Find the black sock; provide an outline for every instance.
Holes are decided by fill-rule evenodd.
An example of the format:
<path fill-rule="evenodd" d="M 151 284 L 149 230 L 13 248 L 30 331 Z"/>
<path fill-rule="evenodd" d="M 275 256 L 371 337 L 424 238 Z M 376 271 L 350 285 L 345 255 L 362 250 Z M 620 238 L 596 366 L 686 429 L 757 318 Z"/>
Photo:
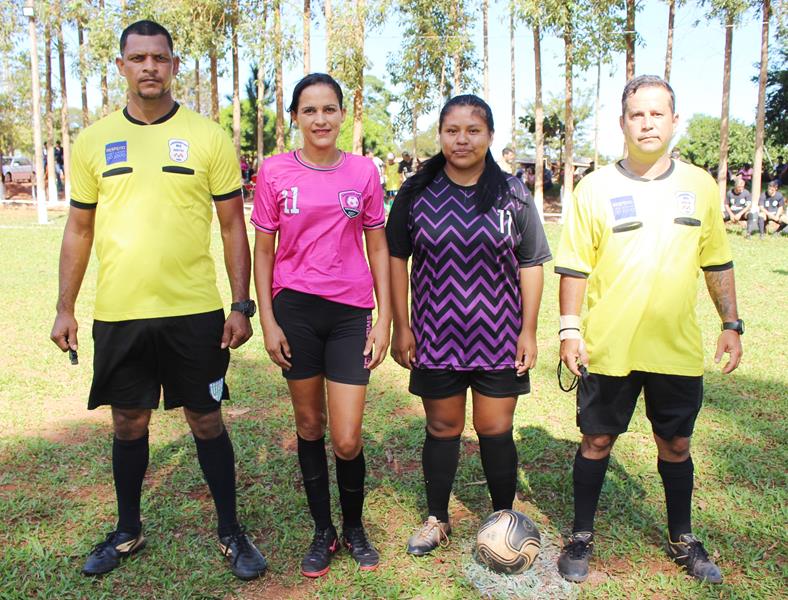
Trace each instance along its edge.
<path fill-rule="evenodd" d="M 506 509 L 511 509 L 516 492 L 518 456 L 511 429 L 507 433 L 491 436 L 478 434 L 481 460 L 493 506 L 494 511 Z"/>
<path fill-rule="evenodd" d="M 445 438 L 434 437 L 427 429 L 422 454 L 422 462 L 429 515 L 434 516 L 441 522 L 448 522 L 448 504 L 459 460 L 460 436 Z"/>
<path fill-rule="evenodd" d="M 118 514 L 117 530 L 128 533 L 137 534 L 141 531 L 140 508 L 141 488 L 148 465 L 149 459 L 149 437 L 147 431 L 143 436 L 135 440 L 121 440 L 115 437 L 113 441 L 112 460 L 113 474 L 117 500 Z"/>
<path fill-rule="evenodd" d="M 236 512 L 236 489 L 234 455 L 233 447 L 226 428 L 220 435 L 212 439 L 201 439 L 194 436 L 197 451 L 198 459 L 215 504 L 218 518 L 218 533 L 220 537 L 232 534 L 240 530 Z"/>
<path fill-rule="evenodd" d="M 308 503 L 316 528 L 322 530 L 332 526 L 328 470 L 324 436 L 314 441 L 305 440 L 299 436 L 297 438 L 298 456 Z"/>
<path fill-rule="evenodd" d="M 765 219 L 759 217 L 758 220 L 758 226 L 759 232 L 762 236 L 765 232 L 765 226 L 766 222 Z"/>
<path fill-rule="evenodd" d="M 366 469 L 363 447 L 358 455 L 350 460 L 345 460 L 335 455 L 337 480 L 339 491 L 340 502 L 343 518 L 343 524 L 344 528 L 360 527 L 364 500 L 364 488 Z"/>
<path fill-rule="evenodd" d="M 573 528 L 573 532 L 588 531 L 592 532 L 594 527 L 594 519 L 610 456 L 600 459 L 590 459 L 583 457 L 579 449 L 575 457 L 573 471 L 574 503 L 575 512 Z"/>
<path fill-rule="evenodd" d="M 678 541 L 680 534 L 691 533 L 692 529 L 691 522 L 691 506 L 694 477 L 694 466 L 691 456 L 687 460 L 677 463 L 665 461 L 658 459 L 658 470 L 662 480 L 665 492 L 669 532 L 671 540 Z"/>

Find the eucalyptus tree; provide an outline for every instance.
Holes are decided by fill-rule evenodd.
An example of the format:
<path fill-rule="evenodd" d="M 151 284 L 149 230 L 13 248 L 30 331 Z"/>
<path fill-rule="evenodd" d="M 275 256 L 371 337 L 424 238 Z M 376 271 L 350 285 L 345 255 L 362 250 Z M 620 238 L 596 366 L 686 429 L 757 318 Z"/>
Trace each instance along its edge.
<path fill-rule="evenodd" d="M 61 107 L 60 114 L 64 186 L 64 198 L 68 201 L 70 197 L 70 129 L 67 84 L 67 76 L 65 60 L 66 54 L 63 32 L 65 9 L 62 0 L 57 0 L 56 11 L 55 28 L 58 53 L 59 81 Z"/>
<path fill-rule="evenodd" d="M 311 0 L 304 0 L 303 9 L 302 25 L 303 33 L 303 63 L 304 75 L 311 73 L 311 46 L 310 42 L 311 38 L 311 23 L 312 19 L 311 10 Z"/>
<path fill-rule="evenodd" d="M 771 16 L 771 0 L 761 0 L 762 18 L 762 27 L 758 95 L 755 137 L 755 150 L 753 164 L 753 174 L 751 191 L 753 202 L 757 202 L 760 197 L 761 187 L 761 179 L 764 149 L 765 98 L 768 73 L 768 50 L 769 28 Z"/>
<path fill-rule="evenodd" d="M 669 82 L 671 73 L 672 65 L 674 34 L 674 28 L 676 8 L 677 0 L 668 0 L 668 21 L 667 36 L 666 51 L 664 75 L 664 79 Z"/>
<path fill-rule="evenodd" d="M 625 33 L 626 55 L 626 80 L 628 81 L 635 77 L 635 55 L 636 35 L 635 20 L 637 7 L 636 6 L 636 0 L 625 0 L 626 6 L 626 29 Z"/>

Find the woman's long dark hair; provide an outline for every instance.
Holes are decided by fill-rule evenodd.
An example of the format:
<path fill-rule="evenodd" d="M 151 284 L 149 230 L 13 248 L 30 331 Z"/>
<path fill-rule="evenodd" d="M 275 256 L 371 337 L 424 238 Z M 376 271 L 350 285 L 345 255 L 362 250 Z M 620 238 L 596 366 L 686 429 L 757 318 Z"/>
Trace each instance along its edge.
<path fill-rule="evenodd" d="M 485 157 L 485 164 L 484 169 L 476 185 L 475 201 L 478 213 L 485 213 L 491 209 L 498 198 L 504 197 L 509 191 L 507 180 L 503 172 L 494 159 L 489 148 Z M 405 181 L 397 199 L 409 206 L 412 202 L 444 168 L 447 162 L 444 154 L 440 151 L 423 163 L 415 174 Z M 439 131 L 441 130 L 446 116 L 454 107 L 469 106 L 478 109 L 483 112 L 485 121 L 490 133 L 494 133 L 494 125 L 492 111 L 488 104 L 476 95 L 467 94 L 453 97 L 442 108 L 439 118 Z"/>

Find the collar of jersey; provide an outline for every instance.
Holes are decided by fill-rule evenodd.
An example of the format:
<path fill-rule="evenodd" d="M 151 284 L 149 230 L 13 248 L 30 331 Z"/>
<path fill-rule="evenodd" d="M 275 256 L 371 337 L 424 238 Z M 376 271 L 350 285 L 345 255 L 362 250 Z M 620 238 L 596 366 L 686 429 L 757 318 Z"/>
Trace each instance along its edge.
<path fill-rule="evenodd" d="M 153 122 L 149 124 L 142 121 L 136 119 L 129 114 L 127 107 L 124 107 L 123 112 L 124 117 L 130 122 L 134 124 L 143 126 L 160 124 L 166 122 L 175 115 L 178 110 L 180 106 L 178 102 L 174 102 L 174 104 L 172 108 L 169 112 Z"/>
<path fill-rule="evenodd" d="M 652 179 L 649 179 L 638 176 L 626 170 L 622 164 L 622 160 L 616 162 L 615 166 L 620 173 L 630 179 L 637 181 L 645 182 L 656 181 L 666 179 L 671 175 L 675 167 L 675 161 L 670 158 L 670 165 L 667 170 L 658 176 Z"/>
<path fill-rule="evenodd" d="M 296 161 L 303 166 L 312 170 L 319 171 L 332 171 L 337 169 L 343 165 L 345 161 L 346 156 L 346 152 L 341 151 L 341 157 L 339 161 L 335 164 L 330 166 L 323 167 L 310 164 L 305 161 L 300 155 L 300 149 L 293 150 L 293 155 Z"/>

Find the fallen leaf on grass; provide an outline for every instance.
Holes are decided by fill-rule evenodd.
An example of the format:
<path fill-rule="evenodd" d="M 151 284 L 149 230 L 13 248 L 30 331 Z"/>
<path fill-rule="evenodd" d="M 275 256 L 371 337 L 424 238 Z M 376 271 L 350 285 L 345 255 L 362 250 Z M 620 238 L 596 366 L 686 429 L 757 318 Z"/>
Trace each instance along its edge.
<path fill-rule="evenodd" d="M 227 412 L 228 416 L 235 417 L 243 415 L 248 413 L 251 412 L 251 408 L 242 408 L 240 409 L 231 409 Z"/>

